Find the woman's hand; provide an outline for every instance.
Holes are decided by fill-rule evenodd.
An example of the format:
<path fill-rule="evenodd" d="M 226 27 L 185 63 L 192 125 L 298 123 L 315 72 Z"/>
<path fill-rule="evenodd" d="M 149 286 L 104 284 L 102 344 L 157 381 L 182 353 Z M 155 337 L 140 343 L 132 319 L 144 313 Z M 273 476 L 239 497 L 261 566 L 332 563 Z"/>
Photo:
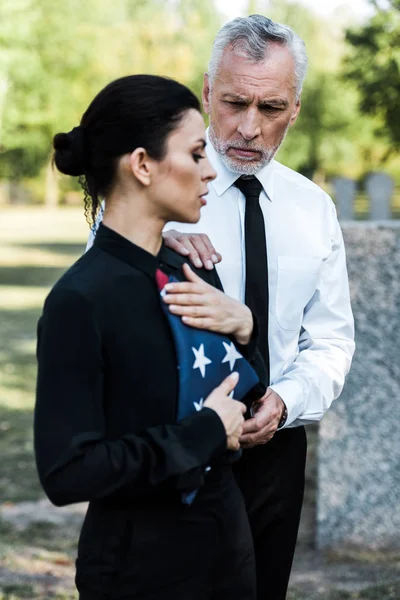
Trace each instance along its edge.
<path fill-rule="evenodd" d="M 166 293 L 163 299 L 169 306 L 171 313 L 181 316 L 184 323 L 192 327 L 234 336 L 238 343 L 244 345 L 250 342 L 253 329 L 253 318 L 250 309 L 245 305 L 237 301 L 205 282 L 192 271 L 188 264 L 183 265 L 183 271 L 188 281 L 184 282 L 168 283 L 165 287 Z"/>
<path fill-rule="evenodd" d="M 243 431 L 244 415 L 246 411 L 246 406 L 242 403 L 229 397 L 229 395 L 237 385 L 239 377 L 237 372 L 233 372 L 209 395 L 204 403 L 204 406 L 213 409 L 219 416 L 225 428 L 227 439 L 227 448 L 230 450 L 239 450 L 240 446 L 239 441 Z"/>

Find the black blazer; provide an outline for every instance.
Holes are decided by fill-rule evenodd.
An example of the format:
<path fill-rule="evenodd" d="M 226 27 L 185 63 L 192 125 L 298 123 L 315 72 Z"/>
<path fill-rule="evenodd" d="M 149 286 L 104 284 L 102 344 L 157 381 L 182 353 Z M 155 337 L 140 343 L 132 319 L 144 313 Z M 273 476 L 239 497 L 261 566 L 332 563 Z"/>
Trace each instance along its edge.
<path fill-rule="evenodd" d="M 41 483 L 50 500 L 57 505 L 105 499 L 115 503 L 180 495 L 181 491 L 201 485 L 204 467 L 226 454 L 226 437 L 223 425 L 215 410 L 205 409 L 176 423 L 178 377 L 173 339 L 161 307 L 154 275 L 158 266 L 182 280 L 181 267 L 186 260 L 163 245 L 157 258 L 101 224 L 92 248 L 71 267 L 55 285 L 46 300 L 38 326 L 38 372 L 34 427 L 36 462 Z M 215 286 L 221 287 L 215 272 L 202 270 L 196 272 Z M 238 348 L 250 359 L 255 350 L 255 335 L 249 346 Z"/>

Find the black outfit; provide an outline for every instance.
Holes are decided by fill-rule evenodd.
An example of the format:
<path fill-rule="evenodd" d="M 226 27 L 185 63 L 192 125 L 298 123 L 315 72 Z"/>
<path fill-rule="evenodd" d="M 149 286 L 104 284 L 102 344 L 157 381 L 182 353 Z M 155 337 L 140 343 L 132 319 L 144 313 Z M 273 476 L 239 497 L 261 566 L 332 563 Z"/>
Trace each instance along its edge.
<path fill-rule="evenodd" d="M 38 359 L 39 365 L 35 414 L 35 448 L 38 471 L 43 486 L 51 501 L 60 505 L 89 500 L 89 506 L 79 541 L 76 582 L 82 600 L 173 600 L 210 600 L 225 598 L 236 600 L 255 600 L 255 586 L 253 544 L 243 501 L 226 460 L 226 436 L 221 420 L 213 410 L 207 408 L 176 423 L 178 376 L 173 339 L 161 307 L 154 274 L 158 266 L 182 280 L 181 266 L 186 260 L 163 246 L 156 258 L 103 225 L 99 229 L 93 247 L 73 265 L 54 287 L 47 299 L 38 329 Z M 181 493 L 201 488 L 191 507 L 182 504 Z M 205 466 L 213 466 L 210 473 L 203 475 Z M 215 276 L 202 271 L 203 278 Z"/>
<path fill-rule="evenodd" d="M 244 497 L 254 543 L 257 579 L 257 600 L 285 600 L 287 592 L 297 538 L 304 492 L 306 455 L 307 447 L 305 427 L 297 427 L 277 431 L 272 439 L 267 444 L 244 450 L 241 459 L 233 465 L 234 475 Z"/>
<path fill-rule="evenodd" d="M 253 537 L 255 550 L 257 578 L 257 600 L 285 600 L 292 566 L 299 525 L 304 492 L 306 452 L 306 436 L 304 427 L 300 427 L 278 431 L 267 444 L 244 450 L 240 462 L 234 465 L 234 473 L 245 500 Z M 245 223 L 246 273 L 245 301 L 257 318 L 260 331 L 259 336 L 260 350 L 266 367 L 265 384 L 269 385 L 268 312 L 269 297 L 268 290 L 268 275 L 267 244 L 263 214 L 259 202 L 262 185 L 256 177 L 241 177 L 234 183 L 246 197 Z"/>

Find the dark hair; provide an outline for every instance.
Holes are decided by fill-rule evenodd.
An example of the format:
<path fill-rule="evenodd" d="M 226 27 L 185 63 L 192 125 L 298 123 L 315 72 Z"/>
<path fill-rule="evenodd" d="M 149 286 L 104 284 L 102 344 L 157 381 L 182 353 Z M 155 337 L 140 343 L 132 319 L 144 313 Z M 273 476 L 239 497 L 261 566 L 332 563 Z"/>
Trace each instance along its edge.
<path fill-rule="evenodd" d="M 144 147 L 150 156 L 159 161 L 165 156 L 167 137 L 179 124 L 187 110 L 192 109 L 200 111 L 200 104 L 195 95 L 185 86 L 171 79 L 152 75 L 131 75 L 116 80 L 107 85 L 93 100 L 83 116 L 79 127 L 75 127 L 68 133 L 59 133 L 54 137 L 53 144 L 55 150 L 54 161 L 58 170 L 67 175 L 80 176 L 80 181 L 85 192 L 85 214 L 88 221 L 94 223 L 100 204 L 100 197 L 104 197 L 113 185 L 118 158 L 138 147 Z"/>

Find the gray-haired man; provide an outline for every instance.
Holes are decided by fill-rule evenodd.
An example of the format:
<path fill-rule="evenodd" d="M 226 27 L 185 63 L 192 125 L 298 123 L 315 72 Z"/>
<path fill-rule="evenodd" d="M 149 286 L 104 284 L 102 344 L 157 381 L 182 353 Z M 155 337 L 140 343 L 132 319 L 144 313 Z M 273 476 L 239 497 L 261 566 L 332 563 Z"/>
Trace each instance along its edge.
<path fill-rule="evenodd" d="M 218 175 L 211 185 L 207 204 L 197 225 L 172 224 L 180 231 L 170 230 L 164 237 L 168 246 L 190 257 L 195 265 L 210 268 L 220 260 L 214 247 L 223 255 L 217 269 L 226 293 L 249 304 L 257 318 L 260 331 L 260 349 L 269 372 L 269 388 L 263 399 L 254 409 L 254 416 L 246 422 L 242 440 L 243 456 L 236 468 L 236 476 L 245 498 L 255 546 L 259 600 L 284 600 L 286 594 L 296 540 L 303 496 L 306 449 L 305 424 L 318 421 L 341 391 L 354 351 L 354 336 L 343 242 L 334 207 L 329 197 L 313 183 L 272 159 L 299 114 L 301 89 L 307 68 L 307 59 L 303 42 L 293 31 L 260 15 L 232 20 L 217 33 L 208 73 L 204 78 L 203 105 L 210 118 L 208 156 Z M 182 298 L 185 315 L 198 310 L 186 293 Z"/>

